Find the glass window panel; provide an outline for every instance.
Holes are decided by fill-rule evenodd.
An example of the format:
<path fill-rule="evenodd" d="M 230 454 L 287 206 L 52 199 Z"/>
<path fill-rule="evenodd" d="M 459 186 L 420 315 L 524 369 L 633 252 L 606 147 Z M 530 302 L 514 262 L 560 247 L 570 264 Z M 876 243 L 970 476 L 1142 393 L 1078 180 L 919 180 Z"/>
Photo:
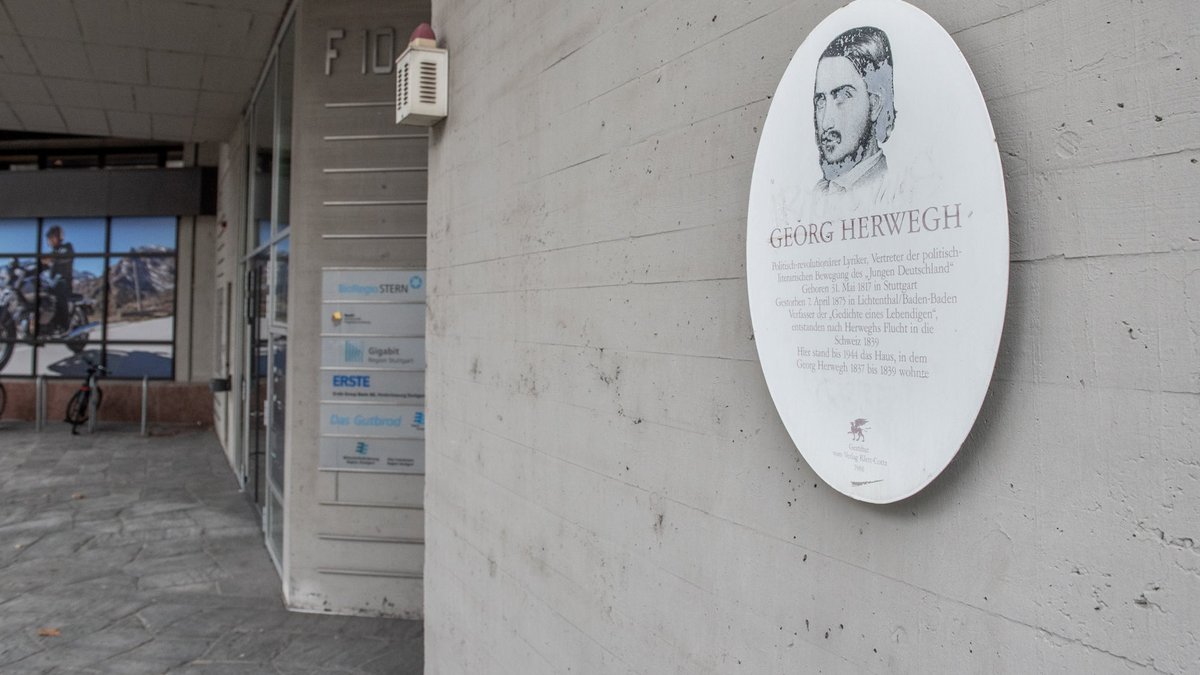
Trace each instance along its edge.
<path fill-rule="evenodd" d="M 273 170 L 275 81 L 276 66 L 273 63 L 254 104 L 253 117 L 252 179 L 251 200 L 252 216 L 250 220 L 257 225 L 252 233 L 255 237 L 251 247 L 256 248 L 266 243 L 270 237 L 271 201 L 271 181 Z M 266 221 L 265 237 L 261 224 Z"/>
<path fill-rule="evenodd" d="M 172 379 L 173 373 L 174 347 L 170 344 L 157 345 L 108 343 L 106 347 L 106 365 L 110 372 L 106 377 L 138 379 L 145 377 L 153 379 Z"/>
<path fill-rule="evenodd" d="M 63 155 L 49 155 L 47 158 L 47 168 L 52 169 L 75 168 L 98 168 L 100 164 L 100 158 L 98 154 L 67 154 Z"/>
<path fill-rule="evenodd" d="M 0 219 L 0 258 L 0 263 L 7 264 L 13 255 L 22 254 L 35 254 L 38 250 L 38 224 L 36 219 Z"/>
<path fill-rule="evenodd" d="M 112 218 L 111 254 L 140 253 L 174 254 L 177 246 L 177 217 L 127 217 L 123 218 Z"/>
<path fill-rule="evenodd" d="M 274 246 L 275 252 L 275 282 L 271 289 L 274 295 L 274 322 L 286 325 L 288 313 L 288 277 L 289 255 L 289 237 L 284 237 Z"/>
<path fill-rule="evenodd" d="M 108 296 L 108 340 L 174 340 L 174 328 L 176 261 L 173 256 L 148 256 L 126 255 L 110 257 L 108 272 L 109 287 Z"/>
<path fill-rule="evenodd" d="M 56 239 L 59 247 L 64 247 L 63 255 L 87 253 L 105 253 L 106 218 L 47 218 L 42 221 L 42 255 L 50 255 L 55 245 L 50 239 L 56 232 L 62 239 Z"/>
<path fill-rule="evenodd" d="M 0 170 L 9 170 L 13 171 L 20 170 L 38 170 L 38 157 L 35 155 L 0 155 Z"/>
<path fill-rule="evenodd" d="M 33 348 L 28 342 L 30 337 L 29 330 L 33 324 L 34 308 L 32 303 L 35 291 L 34 274 L 26 274 L 25 270 L 35 269 L 35 262 L 32 258 L 13 259 L 0 266 L 0 374 L 7 376 L 31 376 L 33 372 Z"/>
<path fill-rule="evenodd" d="M 278 119 L 276 126 L 277 161 L 276 224 L 276 232 L 284 230 L 290 225 L 291 136 L 292 132 L 293 72 L 295 53 L 293 29 L 289 27 L 280 45 L 278 53 L 278 90 L 279 94 Z"/>
<path fill-rule="evenodd" d="M 45 343 L 37 346 L 37 374 L 49 377 L 78 378 L 82 379 L 86 374 L 89 362 L 100 363 L 102 358 L 102 346 L 98 340 L 87 344 L 77 353 L 66 344 L 61 342 Z"/>
<path fill-rule="evenodd" d="M 105 164 L 106 168 L 158 168 L 159 156 L 157 152 L 145 152 L 143 153 L 121 153 L 107 154 L 105 157 Z"/>
<path fill-rule="evenodd" d="M 284 511 L 278 498 L 272 491 L 267 508 L 267 542 L 277 564 L 282 560 L 282 548 Z"/>
<path fill-rule="evenodd" d="M 59 280 L 51 276 L 42 278 L 42 296 L 38 307 L 41 330 L 40 335 L 44 340 L 67 341 L 75 352 L 81 350 L 89 343 L 95 343 L 102 339 L 104 280 L 105 259 L 101 256 L 75 256 L 72 260 L 72 280 L 69 292 L 60 294 Z"/>

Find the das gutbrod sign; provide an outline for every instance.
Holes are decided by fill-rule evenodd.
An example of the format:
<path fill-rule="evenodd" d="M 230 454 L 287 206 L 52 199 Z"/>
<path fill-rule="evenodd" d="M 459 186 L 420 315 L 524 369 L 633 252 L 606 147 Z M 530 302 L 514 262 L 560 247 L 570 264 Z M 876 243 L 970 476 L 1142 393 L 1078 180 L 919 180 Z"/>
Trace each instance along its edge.
<path fill-rule="evenodd" d="M 868 502 L 890 503 L 912 495 L 932 481 L 951 461 L 973 425 L 990 382 L 1003 322 L 1008 274 L 1008 221 L 999 155 L 983 98 L 967 63 L 949 35 L 930 16 L 900 0 L 858 0 L 826 17 L 804 41 L 789 64 L 772 102 L 755 163 L 748 214 L 747 267 L 749 300 L 759 358 L 773 401 L 798 450 L 822 479 L 846 495 Z"/>

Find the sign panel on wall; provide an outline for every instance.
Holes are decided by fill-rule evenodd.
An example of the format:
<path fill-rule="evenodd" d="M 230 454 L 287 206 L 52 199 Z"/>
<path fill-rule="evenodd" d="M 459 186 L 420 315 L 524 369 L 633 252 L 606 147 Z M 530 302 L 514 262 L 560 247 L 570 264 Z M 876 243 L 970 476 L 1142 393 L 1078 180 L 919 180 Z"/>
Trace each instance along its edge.
<path fill-rule="evenodd" d="M 900 0 L 858 0 L 826 17 L 807 37 L 794 56 L 772 100 L 755 163 L 747 222 L 747 282 L 755 339 L 766 382 L 782 420 L 801 454 L 822 479 L 846 495 L 868 502 L 889 503 L 911 496 L 932 481 L 951 461 L 973 425 L 990 382 L 1003 322 L 1008 276 L 1008 223 L 1002 171 L 988 112 L 969 66 L 949 35 L 930 16 Z"/>
<path fill-rule="evenodd" d="M 320 395 L 321 469 L 407 473 L 424 473 L 424 365 L 425 271 L 401 269 L 328 268 L 323 271 Z"/>

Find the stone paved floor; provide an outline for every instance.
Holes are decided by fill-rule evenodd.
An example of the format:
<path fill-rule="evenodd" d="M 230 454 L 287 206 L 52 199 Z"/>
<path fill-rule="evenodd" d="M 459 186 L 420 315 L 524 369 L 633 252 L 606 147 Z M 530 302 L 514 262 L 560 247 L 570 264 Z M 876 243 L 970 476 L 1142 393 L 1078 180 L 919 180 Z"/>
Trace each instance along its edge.
<path fill-rule="evenodd" d="M 283 609 L 278 578 L 264 546 L 253 510 L 239 490 L 211 431 L 188 431 L 145 438 L 124 429 L 102 427 L 96 435 L 71 437 L 65 425 L 37 434 L 27 425 L 3 421 L 0 425 L 0 674 L 13 675 L 28 673 L 163 673 L 196 674 L 421 673 L 424 634 L 420 622 L 297 614 Z"/>

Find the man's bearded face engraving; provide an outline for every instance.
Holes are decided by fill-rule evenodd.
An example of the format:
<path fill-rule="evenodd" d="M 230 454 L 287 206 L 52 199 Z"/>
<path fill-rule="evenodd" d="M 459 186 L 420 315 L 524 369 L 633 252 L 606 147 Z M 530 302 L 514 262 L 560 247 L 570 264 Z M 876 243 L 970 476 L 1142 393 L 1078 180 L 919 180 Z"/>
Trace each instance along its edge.
<path fill-rule="evenodd" d="M 852 166 L 878 148 L 873 128 L 878 112 L 878 96 L 868 92 L 864 78 L 846 57 L 824 57 L 818 63 L 814 88 L 814 120 L 817 143 L 823 165 L 845 164 Z"/>

